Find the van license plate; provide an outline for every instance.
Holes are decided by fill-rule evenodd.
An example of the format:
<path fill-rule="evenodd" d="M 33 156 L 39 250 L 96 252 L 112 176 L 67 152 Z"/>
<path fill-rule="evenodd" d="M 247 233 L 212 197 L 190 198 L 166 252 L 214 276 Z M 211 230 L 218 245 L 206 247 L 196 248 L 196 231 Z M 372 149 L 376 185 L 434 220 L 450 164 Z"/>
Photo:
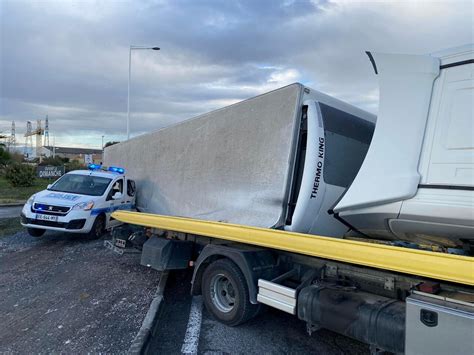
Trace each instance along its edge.
<path fill-rule="evenodd" d="M 41 214 L 36 214 L 36 218 L 37 220 L 41 220 L 48 221 L 57 222 L 58 218 L 58 216 L 49 215 Z"/>

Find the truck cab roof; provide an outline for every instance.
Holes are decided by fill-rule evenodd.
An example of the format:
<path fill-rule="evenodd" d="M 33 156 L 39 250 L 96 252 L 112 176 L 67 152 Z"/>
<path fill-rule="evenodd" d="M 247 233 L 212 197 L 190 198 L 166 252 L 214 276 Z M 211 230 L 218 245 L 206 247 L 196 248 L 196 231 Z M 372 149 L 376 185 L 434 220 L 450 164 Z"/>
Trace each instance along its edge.
<path fill-rule="evenodd" d="M 449 65 L 461 61 L 468 60 L 472 60 L 474 49 L 474 45 L 473 43 L 467 44 L 460 46 L 450 48 L 435 52 L 434 52 L 429 55 L 440 59 L 440 64 L 443 66 Z"/>

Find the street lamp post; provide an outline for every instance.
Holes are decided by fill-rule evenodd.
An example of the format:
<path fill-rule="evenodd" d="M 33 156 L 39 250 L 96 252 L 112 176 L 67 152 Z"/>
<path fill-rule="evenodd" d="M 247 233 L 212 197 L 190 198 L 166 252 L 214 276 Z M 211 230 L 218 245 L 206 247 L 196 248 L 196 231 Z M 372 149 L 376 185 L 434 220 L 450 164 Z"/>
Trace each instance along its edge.
<path fill-rule="evenodd" d="M 104 135 L 100 136 L 102 137 L 102 144 L 101 159 L 101 165 L 104 159 Z"/>
<path fill-rule="evenodd" d="M 130 138 L 130 97 L 131 77 L 131 57 L 132 49 L 136 49 L 155 50 L 157 51 L 161 49 L 159 47 L 155 47 L 139 46 L 130 45 L 129 50 L 129 62 L 128 83 L 128 87 L 127 108 L 127 128 L 126 126 L 127 132 L 127 140 L 131 139 Z"/>

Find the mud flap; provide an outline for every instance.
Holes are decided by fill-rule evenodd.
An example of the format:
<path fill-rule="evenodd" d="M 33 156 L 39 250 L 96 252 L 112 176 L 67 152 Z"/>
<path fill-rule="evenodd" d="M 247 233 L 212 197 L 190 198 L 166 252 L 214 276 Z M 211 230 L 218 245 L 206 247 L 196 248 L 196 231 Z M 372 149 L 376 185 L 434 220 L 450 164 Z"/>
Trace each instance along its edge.
<path fill-rule="evenodd" d="M 194 243 L 189 241 L 173 240 L 156 237 L 152 237 L 145 242 L 143 246 L 141 258 L 141 264 L 159 271 L 182 269 L 186 269 L 188 266 L 191 259 Z"/>

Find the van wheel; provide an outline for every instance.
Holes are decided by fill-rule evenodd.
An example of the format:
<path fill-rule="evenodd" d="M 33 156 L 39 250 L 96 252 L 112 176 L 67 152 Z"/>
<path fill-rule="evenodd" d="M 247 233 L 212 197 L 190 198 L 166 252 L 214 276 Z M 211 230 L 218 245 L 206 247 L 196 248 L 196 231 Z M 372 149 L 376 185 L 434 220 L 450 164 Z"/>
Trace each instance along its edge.
<path fill-rule="evenodd" d="M 229 259 L 221 259 L 214 262 L 203 272 L 202 289 L 203 300 L 207 310 L 217 319 L 224 324 L 231 326 L 235 326 L 244 323 L 258 313 L 259 305 L 254 305 L 250 303 L 248 287 L 244 276 L 239 267 Z"/>
<path fill-rule="evenodd" d="M 35 237 L 41 237 L 45 232 L 45 230 L 44 229 L 32 228 L 27 228 L 27 231 L 30 236 Z"/>
<path fill-rule="evenodd" d="M 103 215 L 98 215 L 100 216 L 97 216 L 90 231 L 87 236 L 89 237 L 87 238 L 93 240 L 98 239 L 104 234 L 105 230 L 105 219 Z"/>

